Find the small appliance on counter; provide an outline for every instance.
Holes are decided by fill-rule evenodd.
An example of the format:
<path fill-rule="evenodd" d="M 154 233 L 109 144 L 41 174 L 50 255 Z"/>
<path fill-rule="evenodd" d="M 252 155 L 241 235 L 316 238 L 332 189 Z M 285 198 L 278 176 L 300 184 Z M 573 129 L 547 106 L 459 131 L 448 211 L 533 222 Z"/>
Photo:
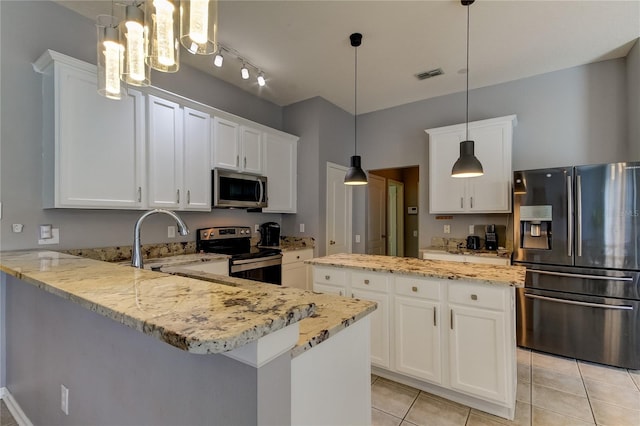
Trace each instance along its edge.
<path fill-rule="evenodd" d="M 471 235 L 467 237 L 466 248 L 472 250 L 479 250 L 481 247 L 480 240 L 479 236 Z"/>
<path fill-rule="evenodd" d="M 279 246 L 280 242 L 280 225 L 275 222 L 267 222 L 260 225 L 259 231 L 261 235 L 261 239 L 258 245 L 261 246 Z"/>
<path fill-rule="evenodd" d="M 487 225 L 485 229 L 485 249 L 494 251 L 498 249 L 498 236 L 496 230 L 496 225 Z"/>

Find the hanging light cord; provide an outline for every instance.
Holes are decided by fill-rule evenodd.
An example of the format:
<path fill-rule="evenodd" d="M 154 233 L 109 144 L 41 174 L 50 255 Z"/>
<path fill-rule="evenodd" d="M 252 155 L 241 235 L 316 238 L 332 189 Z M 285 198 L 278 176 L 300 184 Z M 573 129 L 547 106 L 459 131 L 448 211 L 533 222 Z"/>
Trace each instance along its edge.
<path fill-rule="evenodd" d="M 470 29 L 469 31 L 470 25 L 469 26 L 470 18 L 470 3 L 465 7 L 467 7 L 467 38 L 466 43 L 467 47 L 466 52 L 466 60 L 467 64 L 466 69 L 467 67 L 466 74 L 466 140 L 469 140 L 469 35 Z"/>
<path fill-rule="evenodd" d="M 356 45 L 355 50 L 355 62 L 354 85 L 354 142 L 355 140 L 354 147 L 354 155 L 357 155 L 357 71 L 358 67 L 357 52 L 358 49 Z"/>

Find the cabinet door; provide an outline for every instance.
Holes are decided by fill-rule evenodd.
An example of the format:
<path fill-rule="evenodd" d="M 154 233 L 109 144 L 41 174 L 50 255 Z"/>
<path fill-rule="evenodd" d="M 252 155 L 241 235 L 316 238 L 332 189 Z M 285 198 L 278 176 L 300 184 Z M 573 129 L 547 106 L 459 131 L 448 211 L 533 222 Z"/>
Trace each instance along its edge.
<path fill-rule="evenodd" d="M 210 132 L 211 128 L 209 115 L 193 109 L 184 107 L 184 138 L 183 142 L 184 150 L 184 188 L 183 207 L 188 210 L 196 210 L 211 211 L 211 181 L 210 148 L 211 143 Z"/>
<path fill-rule="evenodd" d="M 289 264 L 282 266 L 282 287 L 291 287 L 300 289 L 304 290 L 308 290 L 308 282 L 307 282 L 309 273 L 308 272 L 309 266 L 301 262 L 297 262 Z"/>
<path fill-rule="evenodd" d="M 506 396 L 506 361 L 507 351 L 504 313 L 488 310 L 450 304 L 450 337 L 449 341 L 450 383 L 451 388 L 473 395 L 500 402 L 508 402 Z"/>
<path fill-rule="evenodd" d="M 258 130 L 245 126 L 241 126 L 240 131 L 240 137 L 242 148 L 242 152 L 240 168 L 242 170 L 249 173 L 262 174 L 262 132 Z"/>
<path fill-rule="evenodd" d="M 346 288 L 343 286 L 336 286 L 323 284 L 314 282 L 313 287 L 313 291 L 319 293 L 323 293 L 334 294 L 342 296 L 346 296 Z"/>
<path fill-rule="evenodd" d="M 239 136 L 239 125 L 234 122 L 217 117 L 214 117 L 214 131 L 213 144 L 212 163 L 214 167 L 219 167 L 234 170 L 238 170 L 240 165 Z"/>
<path fill-rule="evenodd" d="M 352 296 L 356 298 L 371 301 L 375 301 L 378 305 L 376 310 L 370 314 L 371 322 L 371 364 L 388 369 L 390 366 L 390 351 L 389 328 L 389 296 L 385 294 L 363 290 L 353 290 Z"/>
<path fill-rule="evenodd" d="M 144 97 L 139 91 L 131 90 L 119 101 L 110 100 L 96 94 L 96 73 L 64 66 L 57 66 L 55 80 L 55 146 L 52 159 L 55 183 L 52 191 L 44 196 L 46 207 L 79 208 L 111 208 L 134 209 L 141 207 L 144 176 Z M 53 151 L 45 148 L 45 153 Z"/>
<path fill-rule="evenodd" d="M 479 177 L 468 179 L 469 191 L 469 212 L 511 212 L 511 151 L 512 127 L 511 122 L 505 124 L 494 125 L 471 129 L 470 136 L 475 142 L 475 154 L 483 166 L 484 175 Z"/>
<path fill-rule="evenodd" d="M 453 166 L 459 155 L 459 142 L 465 139 L 465 135 L 463 131 L 455 131 L 455 132 L 436 134 L 430 134 L 429 139 L 429 213 L 448 213 L 463 212 L 468 208 L 468 203 L 465 192 L 467 179 L 463 178 L 455 178 L 451 177 L 451 171 Z"/>
<path fill-rule="evenodd" d="M 440 343 L 441 331 L 440 304 L 430 301 L 412 298 L 395 296 L 395 367 L 397 371 L 438 384 L 442 383 L 441 359 L 440 355 L 441 349 Z"/>
<path fill-rule="evenodd" d="M 296 213 L 297 209 L 297 139 L 287 139 L 283 137 L 272 134 L 266 133 L 264 139 L 264 173 L 267 177 L 268 181 L 268 208 L 263 209 L 263 212 L 284 213 Z"/>
<path fill-rule="evenodd" d="M 181 204 L 182 196 L 181 189 L 183 185 L 182 178 L 183 151 L 182 138 L 182 112 L 178 104 L 149 94 L 148 99 L 148 175 L 149 193 L 148 203 L 150 207 L 178 209 Z"/>

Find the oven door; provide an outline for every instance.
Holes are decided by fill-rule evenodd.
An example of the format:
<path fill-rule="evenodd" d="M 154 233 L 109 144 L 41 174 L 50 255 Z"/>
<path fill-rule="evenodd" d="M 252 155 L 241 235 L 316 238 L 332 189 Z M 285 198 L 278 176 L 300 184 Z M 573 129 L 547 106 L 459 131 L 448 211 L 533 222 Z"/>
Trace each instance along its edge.
<path fill-rule="evenodd" d="M 279 285 L 281 285 L 282 271 L 282 254 L 259 258 L 236 260 L 231 260 L 230 271 L 230 276 Z"/>
<path fill-rule="evenodd" d="M 535 289 L 522 288 L 517 291 L 517 344 L 532 349 L 584 360 L 626 368 L 640 369 L 640 301 L 634 300 L 609 298 Z"/>

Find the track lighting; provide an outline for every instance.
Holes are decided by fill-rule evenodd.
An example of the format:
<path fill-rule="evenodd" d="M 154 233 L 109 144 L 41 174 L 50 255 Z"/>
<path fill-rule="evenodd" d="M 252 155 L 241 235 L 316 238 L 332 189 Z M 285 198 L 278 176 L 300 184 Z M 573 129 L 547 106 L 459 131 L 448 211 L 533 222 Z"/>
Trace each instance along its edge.
<path fill-rule="evenodd" d="M 261 87 L 265 86 L 266 82 L 264 76 L 265 75 L 261 72 L 260 72 L 257 78 L 258 85 Z"/>
<path fill-rule="evenodd" d="M 241 70 L 241 75 L 242 79 L 246 80 L 249 79 L 249 70 L 247 69 L 245 64 L 243 62 Z"/>
<path fill-rule="evenodd" d="M 214 58 L 214 62 L 213 62 L 216 67 L 222 67 L 224 58 L 221 51 L 219 51 L 216 54 Z"/>

